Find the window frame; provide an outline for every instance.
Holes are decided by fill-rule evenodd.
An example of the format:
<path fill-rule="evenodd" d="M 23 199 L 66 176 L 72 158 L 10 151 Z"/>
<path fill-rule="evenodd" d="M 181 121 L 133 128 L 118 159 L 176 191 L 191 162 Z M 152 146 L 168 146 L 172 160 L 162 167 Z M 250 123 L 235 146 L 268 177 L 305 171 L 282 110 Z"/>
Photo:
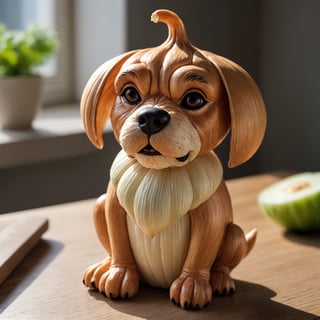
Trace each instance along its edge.
<path fill-rule="evenodd" d="M 55 6 L 54 23 L 53 27 L 57 31 L 59 39 L 59 47 L 56 59 L 56 73 L 52 76 L 44 76 L 44 85 L 43 100 L 45 105 L 64 103 L 70 102 L 74 100 L 73 93 L 72 59 L 73 49 L 72 43 L 73 31 L 73 16 L 72 18 L 73 1 L 55 0 L 54 2 Z"/>

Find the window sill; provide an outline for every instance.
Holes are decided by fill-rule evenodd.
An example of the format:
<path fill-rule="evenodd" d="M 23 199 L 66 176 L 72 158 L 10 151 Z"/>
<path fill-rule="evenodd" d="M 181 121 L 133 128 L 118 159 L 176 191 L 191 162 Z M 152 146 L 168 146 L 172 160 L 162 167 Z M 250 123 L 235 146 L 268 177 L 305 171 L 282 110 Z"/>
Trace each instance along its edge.
<path fill-rule="evenodd" d="M 96 151 L 89 141 L 84 131 L 80 115 L 79 104 L 72 104 L 47 108 L 42 111 L 35 120 L 32 129 L 25 131 L 0 130 L 0 168 L 9 168 L 11 167 L 25 165 L 77 156 Z M 106 128 L 105 132 L 112 132 L 110 123 Z"/>

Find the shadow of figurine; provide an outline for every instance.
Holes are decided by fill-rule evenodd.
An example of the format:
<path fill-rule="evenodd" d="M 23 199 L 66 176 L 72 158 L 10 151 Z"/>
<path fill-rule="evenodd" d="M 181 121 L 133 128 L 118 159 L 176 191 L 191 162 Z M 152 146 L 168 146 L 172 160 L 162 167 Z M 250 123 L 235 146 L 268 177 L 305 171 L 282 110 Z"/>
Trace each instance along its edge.
<path fill-rule="evenodd" d="M 95 291 L 90 291 L 91 296 L 103 303 L 107 303 L 111 307 L 120 312 L 132 316 L 150 320 L 155 319 L 197 319 L 242 320 L 312 320 L 316 319 L 317 315 L 306 312 L 273 300 L 278 295 L 273 290 L 261 285 L 249 282 L 236 280 L 237 292 L 231 296 L 223 297 L 214 297 L 211 303 L 200 312 L 186 312 L 167 303 L 168 290 L 160 290 L 146 285 L 142 285 L 137 296 L 132 299 L 125 301 L 121 299 L 112 300 L 103 298 L 101 294 Z"/>

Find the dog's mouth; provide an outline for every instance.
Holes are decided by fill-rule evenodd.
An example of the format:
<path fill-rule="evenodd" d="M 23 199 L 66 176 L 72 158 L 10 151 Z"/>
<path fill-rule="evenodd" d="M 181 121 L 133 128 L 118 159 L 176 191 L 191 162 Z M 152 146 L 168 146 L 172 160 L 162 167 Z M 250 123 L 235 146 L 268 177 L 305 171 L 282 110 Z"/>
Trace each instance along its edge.
<path fill-rule="evenodd" d="M 139 153 L 148 156 L 152 156 L 163 155 L 160 152 L 153 148 L 151 144 L 148 144 L 139 151 Z M 190 155 L 189 151 L 187 154 L 181 157 L 177 157 L 176 160 L 180 162 L 185 162 L 189 157 L 189 153 Z"/>
<path fill-rule="evenodd" d="M 139 153 L 144 155 L 151 156 L 161 155 L 162 154 L 155 149 L 149 144 L 143 148 L 139 151 Z"/>
<path fill-rule="evenodd" d="M 189 157 L 189 151 L 187 154 L 181 157 L 176 158 L 177 161 L 181 162 L 185 162 Z"/>

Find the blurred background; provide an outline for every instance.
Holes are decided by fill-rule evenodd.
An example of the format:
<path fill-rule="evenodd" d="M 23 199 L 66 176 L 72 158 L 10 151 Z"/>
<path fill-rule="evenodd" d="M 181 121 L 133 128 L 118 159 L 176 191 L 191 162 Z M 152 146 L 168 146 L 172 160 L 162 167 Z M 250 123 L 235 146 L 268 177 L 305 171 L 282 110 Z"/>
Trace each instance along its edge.
<path fill-rule="evenodd" d="M 54 28 L 59 35 L 60 48 L 46 77 L 43 109 L 36 120 L 33 129 L 26 132 L 0 131 L 0 213 L 95 197 L 104 192 L 108 179 L 108 171 L 114 157 L 119 149 L 109 128 L 105 132 L 105 147 L 103 151 L 94 150 L 83 132 L 79 111 L 79 103 L 85 83 L 96 68 L 111 57 L 132 49 L 156 46 L 162 43 L 167 35 L 166 25 L 150 23 L 150 15 L 155 9 L 164 8 L 174 10 L 184 21 L 190 41 L 197 47 L 215 52 L 236 62 L 248 71 L 260 87 L 267 108 L 268 124 L 264 142 L 257 154 L 245 164 L 232 170 L 225 166 L 225 179 L 275 170 L 304 171 L 319 171 L 320 163 L 319 133 L 320 105 L 320 18 L 320 0 L 295 1 L 285 0 L 203 0 L 199 1 L 167 0 L 0 0 L 0 22 L 11 28 L 24 28 L 32 21 Z M 224 165 L 228 162 L 228 140 L 216 149 Z"/>

